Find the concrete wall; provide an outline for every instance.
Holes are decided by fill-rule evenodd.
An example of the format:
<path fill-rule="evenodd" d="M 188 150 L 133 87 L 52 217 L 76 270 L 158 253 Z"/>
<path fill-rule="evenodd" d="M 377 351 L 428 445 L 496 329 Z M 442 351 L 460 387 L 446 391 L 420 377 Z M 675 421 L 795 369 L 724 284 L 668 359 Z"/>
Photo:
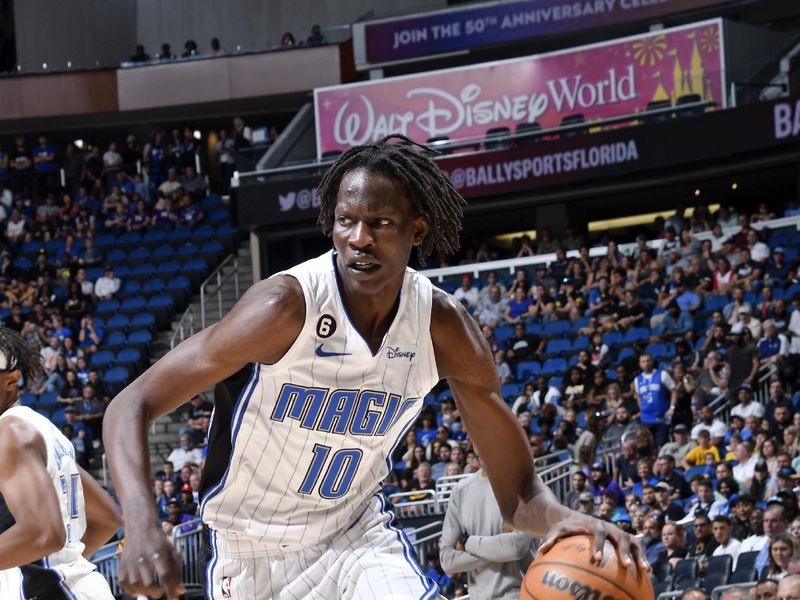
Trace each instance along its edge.
<path fill-rule="evenodd" d="M 313 24 L 319 24 L 325 29 L 348 24 L 373 10 L 376 17 L 392 14 L 404 14 L 446 7 L 446 0 L 381 0 L 378 8 L 369 0 L 125 0 L 14 0 L 18 62 L 25 70 L 38 71 L 44 61 L 52 68 L 64 68 L 67 60 L 71 60 L 74 67 L 94 67 L 98 59 L 101 64 L 115 65 L 131 56 L 137 43 L 142 43 L 151 55 L 156 54 L 164 42 L 169 43 L 174 53 L 180 55 L 186 40 L 194 39 L 201 52 L 209 52 L 211 37 L 219 37 L 225 50 L 234 51 L 237 45 L 246 50 L 260 50 L 278 44 L 284 31 L 291 31 L 298 41 L 306 39 Z"/>
<path fill-rule="evenodd" d="M 26 71 L 40 71 L 45 61 L 51 69 L 65 69 L 68 60 L 72 62 L 74 68 L 95 67 L 98 62 L 102 66 L 119 64 L 120 60 L 130 56 L 136 43 L 136 0 L 17 0 L 13 3 L 17 45 L 17 61 Z"/>

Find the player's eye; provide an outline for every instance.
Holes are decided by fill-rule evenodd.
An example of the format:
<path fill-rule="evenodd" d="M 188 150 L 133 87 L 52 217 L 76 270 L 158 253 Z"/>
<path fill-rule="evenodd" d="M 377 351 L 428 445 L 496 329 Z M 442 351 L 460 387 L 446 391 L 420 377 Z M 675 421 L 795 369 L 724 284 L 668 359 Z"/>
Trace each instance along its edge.
<path fill-rule="evenodd" d="M 391 225 L 392 221 L 390 219 L 386 218 L 377 218 L 374 223 L 377 226 L 383 227 Z"/>
<path fill-rule="evenodd" d="M 352 224 L 352 219 L 344 215 L 338 215 L 337 220 L 338 224 L 344 226 Z"/>

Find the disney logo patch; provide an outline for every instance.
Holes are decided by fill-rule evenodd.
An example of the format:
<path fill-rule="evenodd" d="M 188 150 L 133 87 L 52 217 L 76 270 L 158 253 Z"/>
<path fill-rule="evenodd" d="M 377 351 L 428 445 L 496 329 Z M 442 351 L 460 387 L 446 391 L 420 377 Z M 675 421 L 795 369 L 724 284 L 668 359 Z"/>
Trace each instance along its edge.
<path fill-rule="evenodd" d="M 416 355 L 416 353 L 413 346 L 409 347 L 395 346 L 397 347 L 387 347 L 386 352 L 386 357 L 389 359 L 396 359 L 407 360 L 410 362 L 412 362 Z"/>

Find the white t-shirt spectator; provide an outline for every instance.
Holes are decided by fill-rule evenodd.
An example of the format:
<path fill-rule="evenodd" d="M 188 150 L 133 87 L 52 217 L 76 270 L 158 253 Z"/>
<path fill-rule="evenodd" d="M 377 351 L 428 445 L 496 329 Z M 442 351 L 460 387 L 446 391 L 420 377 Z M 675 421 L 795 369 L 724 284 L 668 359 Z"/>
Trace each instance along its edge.
<path fill-rule="evenodd" d="M 13 194 L 10 189 L 5 188 L 0 193 L 0 202 L 9 212 L 13 204 Z"/>
<path fill-rule="evenodd" d="M 99 278 L 98 278 L 95 284 L 95 293 L 98 298 L 105 298 L 112 295 L 118 291 L 120 287 L 120 281 L 117 277 L 110 278 L 105 275 Z"/>
<path fill-rule="evenodd" d="M 761 242 L 757 242 L 750 248 L 750 252 L 752 260 L 756 262 L 763 262 L 769 259 L 770 255 L 770 250 L 767 244 Z"/>
<path fill-rule="evenodd" d="M 754 454 L 744 463 L 740 463 L 733 467 L 733 475 L 736 480 L 744 483 L 749 484 L 753 477 L 756 463 L 759 461 L 760 457 L 758 454 Z"/>
<path fill-rule="evenodd" d="M 794 310 L 791 315 L 787 331 L 791 334 L 789 354 L 800 354 L 800 311 Z"/>
<path fill-rule="evenodd" d="M 739 550 L 740 554 L 753 551 L 760 551 L 769 541 L 769 537 L 765 535 L 751 535 L 742 541 Z"/>
<path fill-rule="evenodd" d="M 13 239 L 18 237 L 23 234 L 25 226 L 25 220 L 24 218 L 15 223 L 12 221 L 8 220 L 6 227 L 6 234 L 8 238 Z"/>
<path fill-rule="evenodd" d="M 111 168 L 118 167 L 122 162 L 122 156 L 117 152 L 108 150 L 103 154 L 102 159 L 105 165 Z"/>
<path fill-rule="evenodd" d="M 724 438 L 728 431 L 727 425 L 719 419 L 714 419 L 711 425 L 707 425 L 701 422 L 694 426 L 691 432 L 691 439 L 696 441 L 700 430 L 704 429 L 708 430 L 713 441 L 714 438 Z"/>
<path fill-rule="evenodd" d="M 761 403 L 756 401 L 751 400 L 746 406 L 739 404 L 731 410 L 731 416 L 739 416 L 744 420 L 749 416 L 755 416 L 761 419 L 764 415 L 765 409 Z"/>
<path fill-rule="evenodd" d="M 720 545 L 713 551 L 712 556 L 717 556 L 730 555 L 732 558 L 734 566 L 739 555 L 742 542 L 731 536 L 725 546 Z"/>
<path fill-rule="evenodd" d="M 453 296 L 460 302 L 466 301 L 468 308 L 473 308 L 477 306 L 478 302 L 478 290 L 474 287 L 472 287 L 468 290 L 464 290 L 462 286 L 453 293 Z"/>
<path fill-rule="evenodd" d="M 187 450 L 180 447 L 178 447 L 171 452 L 167 459 L 170 462 L 174 465 L 176 470 L 180 470 L 185 464 L 190 463 L 198 464 L 202 459 L 202 454 L 201 450 L 196 448 Z"/>

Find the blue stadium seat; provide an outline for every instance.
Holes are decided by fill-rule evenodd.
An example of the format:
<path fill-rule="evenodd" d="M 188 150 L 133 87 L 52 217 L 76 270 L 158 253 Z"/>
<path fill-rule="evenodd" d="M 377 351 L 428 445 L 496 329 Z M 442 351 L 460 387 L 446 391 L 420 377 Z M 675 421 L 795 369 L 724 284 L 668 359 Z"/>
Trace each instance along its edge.
<path fill-rule="evenodd" d="M 718 310 L 722 310 L 730 301 L 729 297 L 725 295 L 712 295 L 707 297 L 704 303 L 703 310 L 706 312 L 713 312 Z"/>
<path fill-rule="evenodd" d="M 217 240 L 210 240 L 205 242 L 200 249 L 200 257 L 206 260 L 211 265 L 215 266 L 222 260 L 224 253 L 224 248 L 221 242 Z"/>
<path fill-rule="evenodd" d="M 139 232 L 133 231 L 128 231 L 121 234 L 117 239 L 117 245 L 122 247 L 128 249 L 139 246 L 142 242 L 142 236 Z"/>
<path fill-rule="evenodd" d="M 131 269 L 125 264 L 121 264 L 115 267 L 114 272 L 115 276 L 122 280 L 123 280 L 130 276 Z"/>
<path fill-rule="evenodd" d="M 103 341 L 102 345 L 103 349 L 107 349 L 115 352 L 126 346 L 126 336 L 123 328 L 116 330 L 111 330 Z"/>
<path fill-rule="evenodd" d="M 126 344 L 130 347 L 139 349 L 142 354 L 145 355 L 149 353 L 149 350 L 152 344 L 152 334 L 147 330 L 136 330 L 127 335 Z"/>
<path fill-rule="evenodd" d="M 605 370 L 605 376 L 607 380 L 612 381 L 616 381 L 617 377 L 616 369 L 614 368 L 609 368 Z"/>
<path fill-rule="evenodd" d="M 66 419 L 66 414 L 64 408 L 58 408 L 51 414 L 50 419 L 53 424 L 61 430 L 67 424 Z"/>
<path fill-rule="evenodd" d="M 115 267 L 127 261 L 127 253 L 121 249 L 117 248 L 112 250 L 111 250 L 106 254 L 104 259 L 106 263 L 111 265 Z"/>
<path fill-rule="evenodd" d="M 105 350 L 97 351 L 91 356 L 90 363 L 91 367 L 98 370 L 104 370 L 110 367 L 114 360 L 114 355 L 111 351 Z"/>
<path fill-rule="evenodd" d="M 180 260 L 186 260 L 191 258 L 195 258 L 199 257 L 200 249 L 196 244 L 189 242 L 183 244 L 177 249 L 175 253 L 175 257 Z"/>
<path fill-rule="evenodd" d="M 111 248 L 116 245 L 117 239 L 114 234 L 107 233 L 96 236 L 95 241 L 95 245 L 96 249 L 101 250 Z"/>
<path fill-rule="evenodd" d="M 214 209 L 218 208 L 223 207 L 223 201 L 221 197 L 217 195 L 209 195 L 202 199 L 199 206 L 202 212 L 208 212 Z"/>
<path fill-rule="evenodd" d="M 165 241 L 167 237 L 166 232 L 160 229 L 151 228 L 147 230 L 142 237 L 142 243 L 148 247 L 153 248 L 161 246 Z"/>
<path fill-rule="evenodd" d="M 520 395 L 521 391 L 521 385 L 517 383 L 507 383 L 500 386 L 500 389 L 502 397 L 507 400 L 514 400 Z"/>
<path fill-rule="evenodd" d="M 137 265 L 144 262 L 150 261 L 151 257 L 151 251 L 146 247 L 140 247 L 135 248 L 129 252 L 127 259 L 128 264 L 131 266 Z"/>
<path fill-rule="evenodd" d="M 26 274 L 31 270 L 33 266 L 33 262 L 29 259 L 23 256 L 20 256 L 13 260 L 13 266 L 20 271 Z"/>
<path fill-rule="evenodd" d="M 495 338 L 499 341 L 504 342 L 513 337 L 514 335 L 514 327 L 506 325 L 501 325 L 496 328 L 494 332 Z"/>
<path fill-rule="evenodd" d="M 603 334 L 602 339 L 603 343 L 611 347 L 618 345 L 623 343 L 623 334 L 618 331 L 610 331 Z"/>
<path fill-rule="evenodd" d="M 139 368 L 142 358 L 141 352 L 136 348 L 126 348 L 117 353 L 115 360 L 116 365 L 127 368 L 131 372 L 136 372 Z"/>
<path fill-rule="evenodd" d="M 86 279 L 93 282 L 104 275 L 104 268 L 97 266 L 93 267 L 88 267 L 86 270 Z"/>
<path fill-rule="evenodd" d="M 119 312 L 123 315 L 132 316 L 139 313 L 146 308 L 147 302 L 144 296 L 135 296 L 122 301 Z"/>
<path fill-rule="evenodd" d="M 189 278 L 194 289 L 198 288 L 205 278 L 209 271 L 208 263 L 204 260 L 200 258 L 196 258 L 188 261 L 183 264 L 181 270 L 181 274 Z"/>
<path fill-rule="evenodd" d="M 154 314 L 157 327 L 164 329 L 169 326 L 172 316 L 174 308 L 174 301 L 170 295 L 162 294 L 150 298 L 147 302 L 147 310 Z"/>
<path fill-rule="evenodd" d="M 175 253 L 174 249 L 168 245 L 160 245 L 152 252 L 151 259 L 154 263 L 158 264 L 169 261 L 174 257 Z"/>
<path fill-rule="evenodd" d="M 626 332 L 623 338 L 623 344 L 631 344 L 637 341 L 644 340 L 648 340 L 650 336 L 650 332 L 648 328 L 644 327 L 638 327 L 630 329 Z"/>
<path fill-rule="evenodd" d="M 524 381 L 532 378 L 538 375 L 541 371 L 541 366 L 539 362 L 535 361 L 522 361 L 518 363 L 516 368 L 518 380 Z"/>
<path fill-rule="evenodd" d="M 684 478 L 688 483 L 694 475 L 701 474 L 701 475 L 706 473 L 708 468 L 704 465 L 700 465 L 698 466 L 693 466 L 686 470 L 684 474 Z"/>
<path fill-rule="evenodd" d="M 124 282 L 119 292 L 115 295 L 117 299 L 123 300 L 130 297 L 140 294 L 141 290 L 141 285 L 137 280 L 129 279 Z"/>
<path fill-rule="evenodd" d="M 209 225 L 202 225 L 195 228 L 191 233 L 191 238 L 194 243 L 202 243 L 206 241 L 211 240 L 215 237 L 215 232 L 213 227 Z"/>
<path fill-rule="evenodd" d="M 784 247 L 789 245 L 790 240 L 790 236 L 785 233 L 778 232 L 770 235 L 767 241 L 767 245 L 772 249 L 779 247 Z"/>
<path fill-rule="evenodd" d="M 117 314 L 108 318 L 106 324 L 106 329 L 110 331 L 127 331 L 130 325 L 130 318 L 126 315 Z"/>
<path fill-rule="evenodd" d="M 166 284 L 163 280 L 158 278 L 154 278 L 147 281 L 142 287 L 142 293 L 146 296 L 151 296 L 163 293 L 166 288 Z"/>
<path fill-rule="evenodd" d="M 545 356 L 556 357 L 568 352 L 571 348 L 571 342 L 565 338 L 553 338 L 547 341 L 544 353 Z"/>
<path fill-rule="evenodd" d="M 159 277 L 164 278 L 170 279 L 175 276 L 179 273 L 181 268 L 181 264 L 176 261 L 168 261 L 163 263 L 158 266 L 157 271 Z"/>
<path fill-rule="evenodd" d="M 555 336 L 562 336 L 566 334 L 570 331 L 571 325 L 569 321 L 554 321 L 546 323 L 543 327 L 543 334 L 548 337 Z"/>
<path fill-rule="evenodd" d="M 565 359 L 561 358 L 552 358 L 547 360 L 542 366 L 541 374 L 549 376 L 556 375 L 562 375 L 567 369 L 567 363 Z"/>
<path fill-rule="evenodd" d="M 143 262 L 132 267 L 130 277 L 131 278 L 141 282 L 146 282 L 151 280 L 156 277 L 157 271 L 155 266 L 150 262 Z"/>
<path fill-rule="evenodd" d="M 238 229 L 229 224 L 223 224 L 216 227 L 216 238 L 222 242 L 225 248 L 225 253 L 232 253 L 236 248 L 240 233 Z"/>
<path fill-rule="evenodd" d="M 190 230 L 183 228 L 178 228 L 168 232 L 166 241 L 174 247 L 178 247 L 184 243 L 190 240 L 191 236 Z"/>
<path fill-rule="evenodd" d="M 588 350 L 590 342 L 589 336 L 579 336 L 572 342 L 571 349 L 572 352 L 578 352 L 582 350 Z"/>
<path fill-rule="evenodd" d="M 21 393 L 20 396 L 20 401 L 22 405 L 31 408 L 35 406 L 38 401 L 37 395 L 32 393 Z"/>
<path fill-rule="evenodd" d="M 208 214 L 207 218 L 210 224 L 216 225 L 225 224 L 230 222 L 230 212 L 226 207 L 221 207 L 211 210 Z"/>
<path fill-rule="evenodd" d="M 155 315 L 151 312 L 147 311 L 136 315 L 132 318 L 130 326 L 132 330 L 146 330 L 150 331 L 154 329 L 156 325 Z"/>
<path fill-rule="evenodd" d="M 103 380 L 112 392 L 116 393 L 122 389 L 129 382 L 129 373 L 127 369 L 123 367 L 113 367 L 105 372 L 103 376 Z"/>
<path fill-rule="evenodd" d="M 108 300 L 103 300 L 98 303 L 95 309 L 95 313 L 101 316 L 107 316 L 115 314 L 118 310 L 120 305 L 119 301 L 112 299 Z"/>
<path fill-rule="evenodd" d="M 33 241 L 29 242 L 24 242 L 20 247 L 20 253 L 25 256 L 35 256 L 44 246 L 41 241 Z"/>
<path fill-rule="evenodd" d="M 549 378 L 549 385 L 556 388 L 560 390 L 563 384 L 563 376 L 557 375 L 559 376 L 553 376 Z M 556 404 L 560 403 L 557 400 Z"/>

